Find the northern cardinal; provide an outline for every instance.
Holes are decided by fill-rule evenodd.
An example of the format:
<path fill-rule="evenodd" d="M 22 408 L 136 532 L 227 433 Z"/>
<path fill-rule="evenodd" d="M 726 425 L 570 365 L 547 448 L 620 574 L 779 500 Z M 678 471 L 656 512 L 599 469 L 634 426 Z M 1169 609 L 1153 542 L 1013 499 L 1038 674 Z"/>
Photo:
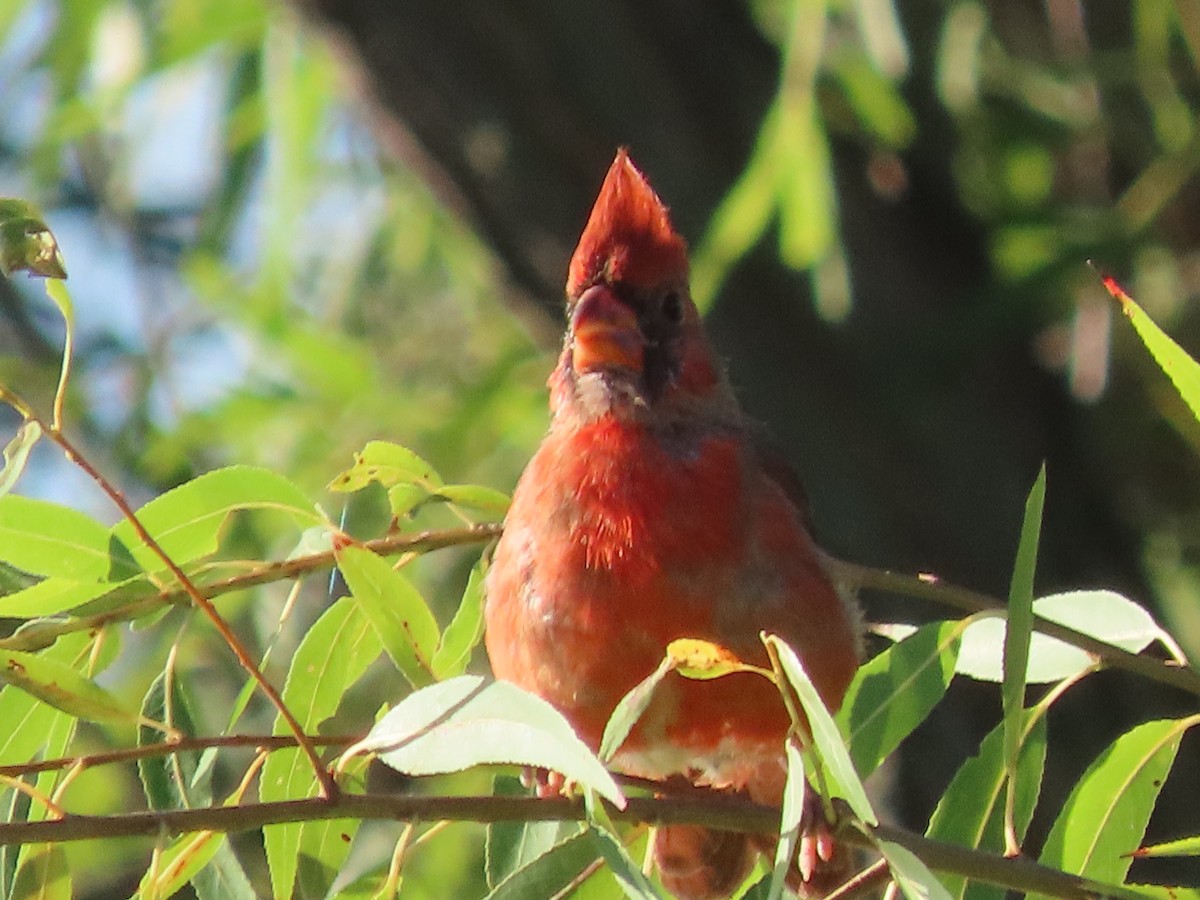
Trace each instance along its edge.
<path fill-rule="evenodd" d="M 486 643 L 494 674 L 541 696 L 562 711 L 583 739 L 594 749 L 618 700 L 658 666 L 670 641 L 693 637 L 717 644 L 749 663 L 768 665 L 760 631 L 776 633 L 797 650 L 827 706 L 837 709 L 859 662 L 859 637 L 855 612 L 830 583 L 806 525 L 805 515 L 755 447 L 754 428 L 739 407 L 690 295 L 686 244 L 672 227 L 665 206 L 622 149 L 608 172 L 572 260 L 566 286 L 568 326 L 559 363 L 549 380 L 552 419 L 548 433 L 519 481 L 487 582 Z M 697 682 L 672 673 L 659 686 L 647 712 L 612 762 L 618 771 L 659 781 L 682 775 L 694 784 L 743 791 L 758 802 L 779 804 L 785 780 L 784 744 L 789 722 L 776 687 L 752 672 Z M 688 826 L 659 827 L 652 848 L 661 880 L 677 897 L 694 900 L 727 896 L 745 879 L 765 841 L 747 835 Z M 832 854 L 828 840 L 807 843 L 808 869 Z"/>

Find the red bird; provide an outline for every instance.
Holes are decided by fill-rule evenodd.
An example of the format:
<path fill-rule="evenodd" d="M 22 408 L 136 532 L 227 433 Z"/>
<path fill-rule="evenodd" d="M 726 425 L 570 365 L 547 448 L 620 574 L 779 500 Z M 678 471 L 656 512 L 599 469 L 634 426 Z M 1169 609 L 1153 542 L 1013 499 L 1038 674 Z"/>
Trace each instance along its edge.
<path fill-rule="evenodd" d="M 487 582 L 486 643 L 494 673 L 544 698 L 562 711 L 588 745 L 597 748 L 606 722 L 620 698 L 659 665 L 670 641 L 697 637 L 727 648 L 745 662 L 768 665 L 759 631 L 775 632 L 796 649 L 827 706 L 837 709 L 860 660 L 856 613 L 829 582 L 801 511 L 756 450 L 752 427 L 738 405 L 690 295 L 686 246 L 652 188 L 621 149 L 612 163 L 571 262 L 566 288 L 569 323 L 559 363 L 549 380 L 552 425 L 518 484 Z M 659 687 L 648 710 L 612 763 L 623 773 L 659 780 L 681 775 L 696 784 L 744 791 L 759 802 L 779 803 L 785 779 L 784 742 L 789 723 L 776 688 L 756 674 L 743 673 L 697 682 L 672 673 Z M 695 900 L 728 896 L 747 875 L 764 843 L 744 834 L 673 825 L 655 832 L 654 857 L 664 885 L 679 897 Z M 828 839 L 808 842 L 807 869 L 832 853 Z"/>

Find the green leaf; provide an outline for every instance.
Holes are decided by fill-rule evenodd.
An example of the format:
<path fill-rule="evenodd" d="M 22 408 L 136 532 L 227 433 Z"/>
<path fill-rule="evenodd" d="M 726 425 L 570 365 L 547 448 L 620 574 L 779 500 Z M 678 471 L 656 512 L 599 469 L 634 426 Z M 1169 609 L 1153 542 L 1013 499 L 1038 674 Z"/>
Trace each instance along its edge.
<path fill-rule="evenodd" d="M 108 578 L 112 564 L 109 549 L 109 533 L 106 527 L 78 510 L 50 502 L 10 494 L 0 498 L 0 560 L 36 575 L 57 576 L 82 580 L 100 580 Z"/>
<path fill-rule="evenodd" d="M 1137 850 L 1135 856 L 1139 858 L 1146 857 L 1187 857 L 1200 856 L 1200 835 L 1197 835 L 1149 846 L 1142 847 Z"/>
<path fill-rule="evenodd" d="M 600 851 L 591 832 L 583 831 L 567 837 L 548 848 L 498 883 L 487 896 L 487 900 L 525 900 L 536 897 L 556 897 L 569 888 L 583 872 L 599 858 Z"/>
<path fill-rule="evenodd" d="M 68 860 L 63 846 L 59 844 L 37 844 L 26 847 L 14 879 L 10 900 L 72 900 L 73 889 Z"/>
<path fill-rule="evenodd" d="M 227 838 L 226 833 L 201 831 L 179 835 L 160 853 L 155 866 L 148 867 L 139 884 L 136 896 L 141 900 L 158 900 L 172 897 L 186 885 L 206 866 L 211 862 Z"/>
<path fill-rule="evenodd" d="M 314 733 L 323 721 L 335 714 L 345 691 L 360 678 L 382 650 L 378 636 L 358 605 L 345 597 L 327 609 L 305 635 L 293 657 L 281 696 L 306 733 Z M 327 822 L 289 823 L 264 827 L 264 842 L 275 897 L 293 897 L 293 887 L 298 884 L 296 896 L 323 898 L 349 849 L 349 841 L 342 838 L 357 831 L 358 820 L 340 819 Z M 309 762 L 297 747 L 273 751 L 262 769 L 259 794 L 263 802 L 301 798 L 311 794 L 317 782 Z M 277 716 L 274 734 L 290 733 L 286 723 Z M 303 858 L 305 869 L 297 884 L 298 865 Z"/>
<path fill-rule="evenodd" d="M 456 484 L 441 486 L 436 492 L 436 496 L 457 506 L 495 515 L 498 518 L 502 518 L 507 511 L 511 501 L 509 496 L 497 490 L 479 485 Z"/>
<path fill-rule="evenodd" d="M 216 470 L 200 476 L 151 500 L 136 512 L 139 521 L 176 563 L 181 564 L 210 555 L 218 549 L 220 532 L 230 514 L 238 510 L 260 509 L 277 510 L 291 516 L 301 528 L 324 522 L 312 501 L 291 482 L 279 474 L 263 468 L 239 465 Z M 112 528 L 111 535 L 127 548 L 138 566 L 148 571 L 161 571 L 164 567 L 158 556 L 142 545 L 129 521 L 121 521 Z"/>
<path fill-rule="evenodd" d="M 329 490 L 343 492 L 358 491 L 371 482 L 377 482 L 386 488 L 403 484 L 415 484 L 426 488 L 426 492 L 435 491 L 443 486 L 442 478 L 431 465 L 411 450 L 393 443 L 382 441 L 371 441 L 359 452 L 355 454 L 353 466 L 336 476 L 328 486 Z"/>
<path fill-rule="evenodd" d="M 198 785 L 195 778 L 199 765 L 200 753 L 194 750 L 138 759 L 137 767 L 149 808 L 157 810 L 184 809 L 211 804 L 212 799 L 207 777 Z M 147 719 L 171 725 L 184 735 L 195 735 L 196 729 L 189 699 L 176 673 L 164 671 L 157 676 L 143 698 L 142 715 Z M 163 736 L 159 730 L 144 724 L 138 727 L 138 746 L 161 743 Z"/>
<path fill-rule="evenodd" d="M 1066 626 L 1133 653 L 1139 653 L 1157 639 L 1172 646 L 1170 639 L 1144 608 L 1121 595 L 1108 590 L 1082 590 L 1050 595 L 1033 601 L 1033 613 L 1037 616 Z M 975 679 L 999 682 L 1002 677 L 1002 658 L 998 650 L 1004 643 L 1005 621 L 997 616 L 975 616 L 964 634 L 957 671 Z M 1056 682 L 1075 675 L 1098 663 L 1098 659 L 1086 651 L 1036 631 L 1032 636 L 1026 678 L 1028 684 L 1042 684 Z"/>
<path fill-rule="evenodd" d="M 1162 331 L 1132 298 L 1110 276 L 1101 276 L 1106 288 L 1120 302 L 1122 311 L 1129 320 L 1153 358 L 1170 380 L 1196 419 L 1200 421 L 1200 366 L 1178 344 Z"/>
<path fill-rule="evenodd" d="M 477 676 L 461 676 L 415 691 L 390 710 L 353 749 L 359 752 L 376 752 L 387 765 L 409 775 L 431 775 L 462 771 L 478 765 L 505 764 L 541 767 L 555 771 L 585 787 L 592 788 L 619 807 L 624 807 L 624 798 L 612 777 L 577 735 L 560 712 L 544 700 L 507 682 L 489 682 Z"/>
<path fill-rule="evenodd" d="M 1003 722 L 984 738 L 977 753 L 959 768 L 935 809 L 926 832 L 927 837 L 969 847 L 1001 853 L 1004 849 L 1002 793 L 1006 782 L 1003 751 Z M 1046 753 L 1046 719 L 1040 712 L 1027 711 L 1025 718 L 1026 731 L 1023 737 L 1018 768 L 1018 792 L 1016 810 L 1017 834 L 1023 838 L 1033 815 L 1039 794 Z M 953 897 L 1003 896 L 1003 890 L 986 885 L 969 883 L 962 876 L 946 874 L 941 879 Z"/>
<path fill-rule="evenodd" d="M 0 497 L 10 492 L 23 472 L 30 453 L 42 434 L 42 427 L 37 421 L 30 420 L 22 423 L 13 439 L 8 442 L 3 451 L 3 466 L 0 470 Z"/>
<path fill-rule="evenodd" d="M 400 671 L 414 687 L 423 687 L 435 681 L 433 659 L 440 637 L 437 623 L 424 599 L 413 585 L 386 561 L 372 552 L 353 546 L 347 546 L 337 552 L 338 564 L 354 599 L 375 630 L 389 656 Z"/>
<path fill-rule="evenodd" d="M 538 821 L 520 822 L 494 822 L 488 826 L 486 846 L 486 872 L 488 887 L 495 888 L 504 880 L 566 839 L 581 832 L 582 826 L 577 822 Z M 516 778 L 498 774 L 494 781 L 493 795 L 498 796 L 525 796 L 529 793 Z"/>
<path fill-rule="evenodd" d="M 944 695 L 953 675 L 965 621 L 933 623 L 924 626 L 900 642 L 886 649 L 861 667 L 850 686 L 836 719 L 847 737 L 855 769 L 864 777 L 874 771 L 928 715 Z"/>
<path fill-rule="evenodd" d="M 654 671 L 623 696 L 614 709 L 605 726 L 599 750 L 599 758 L 607 763 L 619 749 L 648 707 L 659 684 L 676 665 L 675 661 L 667 655 Z"/>
<path fill-rule="evenodd" d="M 95 581 L 80 581 L 68 578 L 48 578 L 19 591 L 0 597 L 0 615 L 16 618 L 28 618 L 52 616 L 85 603 L 112 590 L 114 584 Z"/>
<path fill-rule="evenodd" d="M 767 900 L 779 900 L 785 887 L 787 875 L 793 864 L 797 845 L 799 841 L 804 809 L 805 795 L 808 789 L 802 754 L 792 740 L 788 740 L 785 745 L 787 764 L 787 774 L 783 796 L 780 831 Z"/>
<path fill-rule="evenodd" d="M 859 819 L 868 824 L 876 824 L 877 820 L 838 728 L 822 701 L 794 650 L 775 635 L 765 635 L 764 641 L 775 654 L 783 671 L 801 703 L 811 731 L 812 740 L 832 793 L 846 801 Z"/>
<path fill-rule="evenodd" d="M 1006 822 L 1011 823 L 1018 783 L 1018 765 L 1022 736 L 1027 672 L 1029 661 L 1033 619 L 1032 605 L 1035 574 L 1046 487 L 1046 471 L 1044 463 L 1027 499 L 1008 599 L 1007 626 L 1005 630 L 1002 689 L 1005 759 L 1005 767 L 1008 777 L 1006 804 Z"/>
<path fill-rule="evenodd" d="M 1141 844 L 1150 815 L 1175 758 L 1183 734 L 1200 720 L 1194 716 L 1185 719 L 1152 721 L 1138 726 L 1120 737 L 1091 764 L 1073 790 L 1058 816 L 1045 843 L 1040 861 L 1044 864 L 1106 883 L 1121 884 L 1124 880 L 1135 852 Z"/>
<path fill-rule="evenodd" d="M 0 650 L 0 679 L 24 691 L 55 708 L 84 720 L 97 722 L 132 723 L 140 720 L 136 714 L 124 708 L 112 694 L 70 666 L 45 655 L 12 650 Z"/>
<path fill-rule="evenodd" d="M 889 841 L 877 840 L 875 844 L 886 861 L 893 878 L 903 894 L 909 900 L 951 900 L 951 895 L 919 858 L 905 847 Z"/>
<path fill-rule="evenodd" d="M 590 836 L 595 846 L 608 864 L 609 868 L 628 900 L 659 900 L 660 895 L 632 859 L 622 843 L 610 831 L 592 828 L 584 834 Z"/>
<path fill-rule="evenodd" d="M 7 276 L 17 271 L 25 270 L 35 275 L 62 279 L 67 277 L 64 262 L 55 238 L 36 207 L 25 201 L 0 197 L 0 274 Z"/>
<path fill-rule="evenodd" d="M 484 628 L 483 609 L 486 560 L 482 557 L 472 568 L 459 605 L 450 623 L 442 634 L 431 664 L 434 677 L 439 680 L 463 674 L 468 666 L 473 651 L 482 638 Z"/>
<path fill-rule="evenodd" d="M 0 731 L 0 765 L 12 765 L 26 762 L 35 756 L 45 743 L 52 730 L 52 721 L 61 714 L 54 708 L 39 701 L 32 695 L 12 686 L 5 686 L 0 691 L 0 722 L 6 723 Z M 86 658 L 92 638 L 84 633 L 73 633 L 62 637 L 55 644 L 38 654 L 42 659 L 64 665 L 76 666 L 80 658 Z"/>

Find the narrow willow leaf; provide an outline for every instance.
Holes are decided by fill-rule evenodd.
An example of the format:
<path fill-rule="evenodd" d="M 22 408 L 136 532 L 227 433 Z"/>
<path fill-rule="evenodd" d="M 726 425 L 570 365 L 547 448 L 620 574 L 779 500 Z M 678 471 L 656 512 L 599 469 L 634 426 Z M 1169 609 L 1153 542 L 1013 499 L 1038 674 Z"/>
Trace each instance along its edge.
<path fill-rule="evenodd" d="M 149 867 L 141 879 L 136 896 L 148 900 L 172 897 L 193 879 L 215 856 L 227 837 L 224 833 L 202 831 L 179 835 L 160 853 L 156 866 Z"/>
<path fill-rule="evenodd" d="M 221 529 L 231 513 L 240 510 L 274 510 L 287 514 L 302 528 L 320 524 L 323 520 L 313 503 L 301 490 L 283 476 L 264 468 L 240 465 L 208 472 L 153 499 L 135 512 L 139 521 L 176 563 L 180 564 L 210 555 L 218 549 Z M 126 547 L 137 565 L 148 571 L 161 571 L 164 566 L 159 557 L 142 544 L 129 521 L 121 521 L 111 529 L 112 537 Z M 119 576 L 123 577 L 136 572 L 125 572 Z"/>
<path fill-rule="evenodd" d="M 961 637 L 966 625 L 964 621 L 930 623 L 874 657 L 859 669 L 835 718 L 847 737 L 855 770 L 865 777 L 875 770 L 928 715 L 944 695 L 953 676 Z"/>
<path fill-rule="evenodd" d="M 30 694 L 45 703 L 71 715 L 88 721 L 118 723 L 133 723 L 139 721 L 138 715 L 124 708 L 112 694 L 71 667 L 45 655 L 3 649 L 0 653 L 0 679 Z"/>
<path fill-rule="evenodd" d="M 108 528 L 81 512 L 58 504 L 9 494 L 0 498 L 0 559 L 29 573 L 44 576 L 58 576 L 83 580 L 98 580 L 107 578 L 111 566 Z"/>
<path fill-rule="evenodd" d="M 326 610 L 303 638 L 293 657 L 281 696 L 306 733 L 315 732 L 323 721 L 335 714 L 345 691 L 358 680 L 382 651 L 378 636 L 357 604 L 345 597 Z M 344 836 L 352 836 L 359 824 L 357 820 L 341 819 L 328 822 L 292 823 L 264 827 L 264 842 L 275 897 L 291 897 L 297 884 L 297 896 L 325 896 L 351 844 Z M 273 751 L 264 765 L 260 781 L 260 797 L 264 802 L 303 798 L 315 790 L 315 776 L 308 761 L 297 748 Z M 286 723 L 277 716 L 274 731 L 277 735 L 290 733 Z M 296 882 L 301 860 L 305 863 L 300 882 Z"/>
<path fill-rule="evenodd" d="M 415 688 L 431 684 L 435 679 L 433 661 L 440 635 L 437 623 L 424 599 L 413 585 L 387 562 L 372 552 L 351 545 L 337 551 L 338 564 L 354 599 L 375 630 L 384 648 L 398 669 Z"/>
<path fill-rule="evenodd" d="M 418 484 L 430 490 L 436 490 L 443 485 L 443 481 L 434 468 L 425 460 L 409 449 L 393 443 L 382 441 L 371 441 L 366 444 L 361 452 L 356 453 L 353 466 L 336 476 L 328 486 L 329 490 L 344 492 L 357 491 L 372 482 L 377 482 L 386 488 L 402 484 Z"/>
<path fill-rule="evenodd" d="M 472 568 L 459 605 L 450 623 L 442 634 L 431 665 L 435 678 L 439 680 L 463 674 L 469 664 L 473 650 L 483 637 L 483 607 L 486 560 L 482 557 Z"/>
<path fill-rule="evenodd" d="M 435 495 L 446 501 L 461 507 L 493 515 L 501 519 L 506 512 L 511 502 L 509 496 L 497 490 L 485 486 L 462 484 L 441 486 Z"/>
<path fill-rule="evenodd" d="M 139 774 L 149 807 L 156 810 L 182 809 L 210 805 L 212 798 L 207 777 L 198 782 L 196 776 L 199 768 L 200 752 L 192 750 L 139 759 L 137 765 Z M 153 681 L 142 701 L 142 714 L 147 720 L 166 723 L 186 735 L 196 734 L 196 726 L 191 711 L 191 704 L 180 680 L 163 672 Z M 138 746 L 158 743 L 163 739 L 162 732 L 144 724 L 138 727 Z M 166 696 L 170 684 L 170 697 Z"/>
<path fill-rule="evenodd" d="M 773 680 L 773 674 L 768 670 L 742 662 L 733 652 L 722 646 L 706 640 L 691 638 L 680 638 L 668 643 L 666 656 L 674 662 L 674 668 L 684 677 L 695 680 L 710 680 L 738 672 L 754 672 Z"/>
<path fill-rule="evenodd" d="M 61 714 L 56 709 L 40 701 L 30 694 L 13 686 L 5 686 L 0 691 L 0 721 L 5 724 L 0 730 L 0 766 L 23 763 L 34 757 L 45 744 L 52 729 L 52 721 Z M 74 665 L 81 656 L 86 653 L 91 640 L 87 634 L 73 633 L 62 637 L 56 643 L 38 654 L 45 660 L 65 665 Z"/>
<path fill-rule="evenodd" d="M 623 744 L 652 701 L 655 690 L 665 677 L 675 666 L 675 661 L 667 655 L 655 671 L 645 678 L 623 696 L 614 709 L 606 724 L 600 745 L 599 754 L 600 759 L 606 762 L 610 761 Z"/>
<path fill-rule="evenodd" d="M 71 900 L 73 893 L 72 879 L 65 850 L 61 844 L 37 844 L 26 847 L 15 875 L 10 900 Z"/>
<path fill-rule="evenodd" d="M 590 837 L 594 845 L 604 859 L 620 887 L 628 900 L 659 900 L 660 895 L 654 888 L 617 837 L 607 830 L 592 829 L 584 834 Z"/>
<path fill-rule="evenodd" d="M 1008 777 L 1006 804 L 1006 828 L 1012 829 L 1015 798 L 1018 787 L 1018 764 L 1024 720 L 1024 706 L 1033 620 L 1032 606 L 1035 575 L 1046 487 L 1046 471 L 1044 463 L 1027 499 L 1009 592 L 1004 647 L 1002 691 L 1005 759 L 1005 767 Z M 1015 832 L 1009 836 L 1008 853 L 1020 849 L 1013 844 L 1016 840 Z"/>
<path fill-rule="evenodd" d="M 600 850 L 590 832 L 580 832 L 566 838 L 545 850 L 499 882 L 487 896 L 487 900 L 524 900 L 535 897 L 554 897 L 562 895 L 583 872 L 599 858 Z"/>
<path fill-rule="evenodd" d="M 893 878 L 903 894 L 909 900 L 951 900 L 951 895 L 919 858 L 906 848 L 896 843 L 879 840 L 875 844 L 886 861 Z"/>
<path fill-rule="evenodd" d="M 478 765 L 501 764 L 533 766 L 554 770 L 585 787 L 592 788 L 619 807 L 624 807 L 624 798 L 612 777 L 577 735 L 560 712 L 544 700 L 507 682 L 489 682 L 477 676 L 461 676 L 415 691 L 390 710 L 350 752 L 375 752 L 389 766 L 410 775 L 432 775 L 461 771 Z"/>
<path fill-rule="evenodd" d="M 1133 884 L 1129 886 L 1138 894 L 1150 898 L 1159 898 L 1159 900 L 1200 900 L 1200 888 L 1192 887 L 1170 886 L 1150 884 Z"/>
<path fill-rule="evenodd" d="M 13 439 L 3 449 L 3 465 L 0 469 L 0 497 L 10 492 L 23 472 L 30 453 L 42 434 L 42 428 L 38 422 L 30 420 L 22 423 Z"/>
<path fill-rule="evenodd" d="M 806 793 L 808 788 L 802 754 L 790 739 L 785 746 L 787 762 L 787 774 L 783 798 L 780 831 L 769 889 L 767 896 L 768 900 L 778 900 L 782 897 L 787 875 L 792 865 L 800 835 Z"/>
<path fill-rule="evenodd" d="M 581 823 L 570 821 L 541 821 L 519 822 L 495 822 L 488 826 L 485 848 L 485 864 L 488 887 L 493 889 L 514 873 L 571 836 L 578 835 L 582 830 Z M 494 779 L 494 796 L 527 796 L 529 792 L 515 777 L 499 775 Z"/>
<path fill-rule="evenodd" d="M 1003 793 L 1006 780 L 1003 753 L 1003 722 L 984 738 L 977 754 L 963 763 L 942 796 L 931 818 L 926 833 L 928 837 L 971 848 L 1000 853 L 1004 852 L 1003 817 Z M 1017 796 L 1016 821 L 1018 835 L 1023 839 L 1036 807 L 1046 756 L 1046 718 L 1027 711 L 1018 770 L 1019 791 Z M 967 882 L 963 876 L 947 874 L 942 876 L 942 882 L 954 898 L 992 896 L 1003 897 L 1003 890 Z"/>
<path fill-rule="evenodd" d="M 53 616 L 86 603 L 111 591 L 116 587 L 131 584 L 133 579 L 117 583 L 98 581 L 82 581 L 71 578 L 52 577 L 45 579 L 19 591 L 0 597 L 0 616 L 19 618 L 29 618 Z"/>
<path fill-rule="evenodd" d="M 876 825 L 877 820 L 838 728 L 812 683 L 796 653 L 784 642 L 775 635 L 765 635 L 764 640 L 769 649 L 773 649 L 784 673 L 799 698 L 809 725 L 816 752 L 833 794 L 845 800 L 861 821 Z"/>
<path fill-rule="evenodd" d="M 1200 835 L 1197 835 L 1139 848 L 1134 855 L 1138 858 L 1145 857 L 1187 857 L 1200 856 Z"/>
<path fill-rule="evenodd" d="M 1053 825 L 1040 858 L 1042 863 L 1106 883 L 1120 884 L 1124 881 L 1134 853 L 1141 844 L 1150 815 L 1175 758 L 1183 734 L 1200 720 L 1195 716 L 1184 719 L 1152 721 L 1138 726 L 1120 737 L 1093 762 L 1076 785 Z"/>
<path fill-rule="evenodd" d="M 1180 346 L 1158 327 L 1142 309 L 1120 286 L 1111 276 L 1101 276 L 1105 287 L 1119 302 L 1123 313 L 1128 318 L 1154 360 L 1168 377 L 1196 419 L 1200 421 L 1200 366 Z"/>

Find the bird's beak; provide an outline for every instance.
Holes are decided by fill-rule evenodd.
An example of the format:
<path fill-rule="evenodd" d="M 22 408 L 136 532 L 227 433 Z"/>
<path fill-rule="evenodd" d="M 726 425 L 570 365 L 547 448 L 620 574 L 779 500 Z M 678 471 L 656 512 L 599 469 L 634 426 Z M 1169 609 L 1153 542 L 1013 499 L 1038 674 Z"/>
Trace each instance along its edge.
<path fill-rule="evenodd" d="M 640 374 L 644 366 L 645 340 L 639 328 L 635 312 L 617 297 L 607 285 L 599 284 L 587 289 L 574 306 L 570 323 L 573 369 L 580 374 L 603 370 L 608 371 L 621 369 Z"/>

